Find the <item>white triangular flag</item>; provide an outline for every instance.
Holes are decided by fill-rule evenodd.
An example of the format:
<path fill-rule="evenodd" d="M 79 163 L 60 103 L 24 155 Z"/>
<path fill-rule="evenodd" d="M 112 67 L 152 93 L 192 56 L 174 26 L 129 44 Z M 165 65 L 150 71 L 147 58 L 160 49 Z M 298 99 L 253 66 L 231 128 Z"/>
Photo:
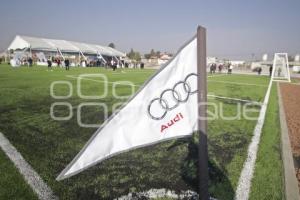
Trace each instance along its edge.
<path fill-rule="evenodd" d="M 122 152 L 176 138 L 190 136 L 193 132 L 197 130 L 197 115 L 198 117 L 197 97 L 197 38 L 195 37 L 179 50 L 179 51 L 172 59 L 144 84 L 134 97 L 131 98 L 120 111 L 112 115 L 95 133 L 80 152 L 74 159 L 61 173 L 56 180 L 61 180 L 71 176 L 106 159 Z"/>

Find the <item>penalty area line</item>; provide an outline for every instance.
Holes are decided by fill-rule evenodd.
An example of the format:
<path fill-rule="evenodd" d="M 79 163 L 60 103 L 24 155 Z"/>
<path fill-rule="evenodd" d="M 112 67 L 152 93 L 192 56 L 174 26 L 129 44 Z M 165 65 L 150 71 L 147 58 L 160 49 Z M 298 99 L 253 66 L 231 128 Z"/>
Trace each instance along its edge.
<path fill-rule="evenodd" d="M 263 104 L 262 104 L 257 123 L 253 132 L 253 137 L 252 137 L 250 145 L 248 146 L 247 157 L 244 163 L 239 180 L 238 185 L 236 190 L 235 199 L 240 200 L 248 200 L 251 187 L 251 182 L 253 177 L 255 166 L 257 155 L 259 145 L 262 131 L 265 119 L 267 107 L 269 100 L 272 84 L 272 80 L 270 80 L 269 84 L 264 100 Z"/>
<path fill-rule="evenodd" d="M 135 84 L 130 84 L 130 85 L 128 84 L 123 84 L 117 81 L 118 82 L 105 81 L 97 80 L 89 78 L 81 78 L 83 77 L 79 78 L 82 79 L 96 82 L 103 83 L 113 84 L 122 85 L 130 86 L 132 85 L 132 86 L 136 87 L 140 87 L 140 85 Z M 80 76 L 67 75 L 65 76 L 69 78 L 78 79 L 79 77 Z"/>
<path fill-rule="evenodd" d="M 244 83 L 236 82 L 226 81 L 222 81 L 208 80 L 208 82 L 222 83 L 229 84 L 244 85 L 251 86 L 266 87 L 268 86 L 266 85 L 258 84 Z"/>
<path fill-rule="evenodd" d="M 0 146 L 1 148 L 11 161 L 13 162 L 15 166 L 28 184 L 37 195 L 39 199 L 46 200 L 54 199 L 58 199 L 50 188 L 42 179 L 39 175 L 30 165 L 17 150 L 1 132 L 0 133 Z"/>
<path fill-rule="evenodd" d="M 215 75 L 207 75 L 207 78 L 211 78 L 216 77 L 226 76 L 228 74 L 217 74 Z"/>
<path fill-rule="evenodd" d="M 234 98 L 221 96 L 213 95 L 208 94 L 207 97 L 213 97 L 211 98 L 221 99 L 230 100 L 242 102 L 246 103 L 250 103 L 260 105 L 264 104 L 263 103 L 256 101 L 246 100 L 244 99 Z"/>
<path fill-rule="evenodd" d="M 248 100 L 241 99 L 228 97 L 213 95 L 209 95 L 209 94 L 206 96 L 218 99 L 224 99 L 238 101 L 247 103 L 251 103 L 261 105 L 263 104 L 260 102 Z M 97 82 L 102 83 L 115 84 L 124 85 L 128 86 L 128 84 L 124 84 L 116 82 L 106 81 L 97 80 L 88 78 L 81 78 L 81 79 Z M 76 79 L 78 78 L 78 76 L 68 75 L 66 75 L 66 77 Z M 133 86 L 138 87 L 142 86 L 142 84 L 130 84 Z M 219 76 L 221 76 L 220 74 Z"/>

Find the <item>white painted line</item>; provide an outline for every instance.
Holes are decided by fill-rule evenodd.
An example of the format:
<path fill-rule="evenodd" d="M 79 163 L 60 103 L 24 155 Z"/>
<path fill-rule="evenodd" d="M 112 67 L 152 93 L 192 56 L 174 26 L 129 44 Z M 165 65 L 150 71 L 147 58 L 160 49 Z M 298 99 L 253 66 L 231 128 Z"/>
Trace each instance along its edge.
<path fill-rule="evenodd" d="M 119 85 L 123 85 L 128 86 L 128 84 L 123 84 L 117 81 L 118 82 L 105 81 L 97 80 L 89 78 L 83 78 L 81 77 L 80 79 L 88 80 L 101 83 L 115 84 Z M 76 79 L 78 79 L 78 76 L 68 75 L 66 75 L 66 77 Z M 131 86 L 131 85 L 136 87 L 140 87 L 142 85 L 133 84 L 129 85 Z"/>
<path fill-rule="evenodd" d="M 250 72 L 236 71 L 233 70 L 232 74 L 237 75 L 245 75 L 260 76 L 269 76 L 269 73 L 262 73 L 259 75 L 255 72 Z"/>
<path fill-rule="evenodd" d="M 232 73 L 230 74 L 228 74 L 228 72 L 224 70 L 224 71 L 221 72 L 221 74 L 228 75 L 228 76 L 235 75 L 246 75 L 257 76 L 269 76 L 269 73 L 262 73 L 259 75 L 258 74 L 257 72 L 246 71 L 238 70 L 233 69 Z M 209 71 L 206 72 L 209 73 Z M 218 71 L 217 73 L 219 73 Z"/>
<path fill-rule="evenodd" d="M 147 191 L 135 193 L 134 194 L 130 193 L 127 195 L 122 196 L 115 199 L 113 200 L 129 200 L 136 199 L 144 197 L 146 197 L 150 199 L 163 198 L 170 197 L 168 198 L 185 199 L 198 199 L 198 194 L 195 192 L 190 190 L 184 191 L 180 191 L 180 193 L 170 190 L 166 189 L 162 188 L 164 189 L 151 189 Z M 211 197 L 210 199 L 212 199 Z"/>
<path fill-rule="evenodd" d="M 258 149 L 260 141 L 260 138 L 265 119 L 267 107 L 269 100 L 272 85 L 272 81 L 270 80 L 269 84 L 264 100 L 263 104 L 260 111 L 257 123 L 254 130 L 252 140 L 248 148 L 248 154 L 243 166 L 236 191 L 235 198 L 237 200 L 248 200 L 251 187 L 251 183 L 255 167 L 255 165 L 257 154 Z"/>
<path fill-rule="evenodd" d="M 225 83 L 231 84 L 244 85 L 252 86 L 267 87 L 266 85 L 255 84 L 245 83 L 234 82 L 226 81 L 220 81 L 208 80 L 208 82 L 212 82 Z M 104 83 L 105 82 L 109 84 L 114 84 L 118 83 L 118 85 L 123 85 L 117 82 L 103 81 L 87 78 L 80 78 L 83 79 L 88 80 L 96 82 Z M 78 76 L 72 75 L 66 75 L 66 77 L 76 79 L 78 78 Z M 207 76 L 209 77 L 213 77 L 226 76 L 224 75 L 217 75 L 213 76 Z M 136 87 L 140 87 L 142 85 L 136 84 L 131 84 Z M 127 86 L 129 85 L 127 84 L 123 84 Z"/>
<path fill-rule="evenodd" d="M 220 83 L 231 84 L 242 85 L 253 86 L 264 87 L 268 87 L 266 85 L 258 84 L 244 83 L 237 82 L 225 81 L 220 81 L 208 80 L 208 82 L 213 82 Z"/>
<path fill-rule="evenodd" d="M 155 70 L 151 71 L 143 71 L 145 72 L 139 71 L 129 71 L 123 70 L 125 71 L 117 72 L 113 72 L 110 74 L 109 75 L 124 74 L 149 74 L 155 72 Z"/>
<path fill-rule="evenodd" d="M 31 167 L 17 150 L 0 131 L 0 146 L 5 153 L 14 164 L 19 171 L 23 176 L 26 182 L 30 185 L 32 189 L 37 195 L 39 199 L 43 200 L 58 199 L 53 193 L 51 189 L 50 189 L 35 170 Z"/>
<path fill-rule="evenodd" d="M 228 75 L 226 74 L 218 74 L 216 75 L 209 75 L 206 77 L 210 78 L 224 76 Z"/>
<path fill-rule="evenodd" d="M 264 104 L 262 102 L 247 100 L 236 98 L 226 97 L 222 96 L 212 95 L 209 94 L 206 96 L 215 98 L 219 99 L 223 99 L 237 101 L 248 103 L 251 103 L 260 105 Z"/>
<path fill-rule="evenodd" d="M 235 98 L 221 96 L 213 95 L 209 95 L 209 94 L 206 96 L 211 97 L 222 99 L 234 100 L 235 101 L 246 102 L 250 103 L 257 104 L 261 105 L 262 103 L 260 102 L 247 100 Z M 103 83 L 106 82 L 109 84 L 114 84 L 118 83 L 120 85 L 124 85 L 128 86 L 128 84 L 124 84 L 117 82 L 103 81 L 87 78 L 80 78 L 82 79 L 89 80 L 91 81 Z M 77 76 L 70 75 L 66 75 L 66 77 L 73 78 L 73 79 L 77 79 Z M 136 84 L 131 84 L 136 87 L 140 87 L 142 85 Z"/>

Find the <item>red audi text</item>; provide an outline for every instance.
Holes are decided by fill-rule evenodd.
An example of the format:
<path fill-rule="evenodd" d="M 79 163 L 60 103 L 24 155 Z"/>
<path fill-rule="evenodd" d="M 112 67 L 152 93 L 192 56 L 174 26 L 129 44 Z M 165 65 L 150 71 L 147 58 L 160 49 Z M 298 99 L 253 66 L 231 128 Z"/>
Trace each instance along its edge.
<path fill-rule="evenodd" d="M 180 113 L 178 113 L 175 117 L 166 124 L 161 125 L 161 132 L 162 132 L 166 129 L 167 129 L 173 125 L 178 122 L 182 119 L 183 119 L 183 115 Z"/>

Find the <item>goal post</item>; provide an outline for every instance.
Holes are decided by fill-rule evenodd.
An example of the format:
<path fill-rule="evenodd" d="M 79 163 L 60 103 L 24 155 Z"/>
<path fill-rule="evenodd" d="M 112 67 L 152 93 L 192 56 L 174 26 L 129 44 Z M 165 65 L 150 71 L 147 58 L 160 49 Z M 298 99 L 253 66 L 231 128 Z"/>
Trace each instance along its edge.
<path fill-rule="evenodd" d="M 275 53 L 274 56 L 272 71 L 272 80 L 275 81 L 283 81 L 290 82 L 290 74 L 289 69 L 288 54 L 286 53 Z"/>

